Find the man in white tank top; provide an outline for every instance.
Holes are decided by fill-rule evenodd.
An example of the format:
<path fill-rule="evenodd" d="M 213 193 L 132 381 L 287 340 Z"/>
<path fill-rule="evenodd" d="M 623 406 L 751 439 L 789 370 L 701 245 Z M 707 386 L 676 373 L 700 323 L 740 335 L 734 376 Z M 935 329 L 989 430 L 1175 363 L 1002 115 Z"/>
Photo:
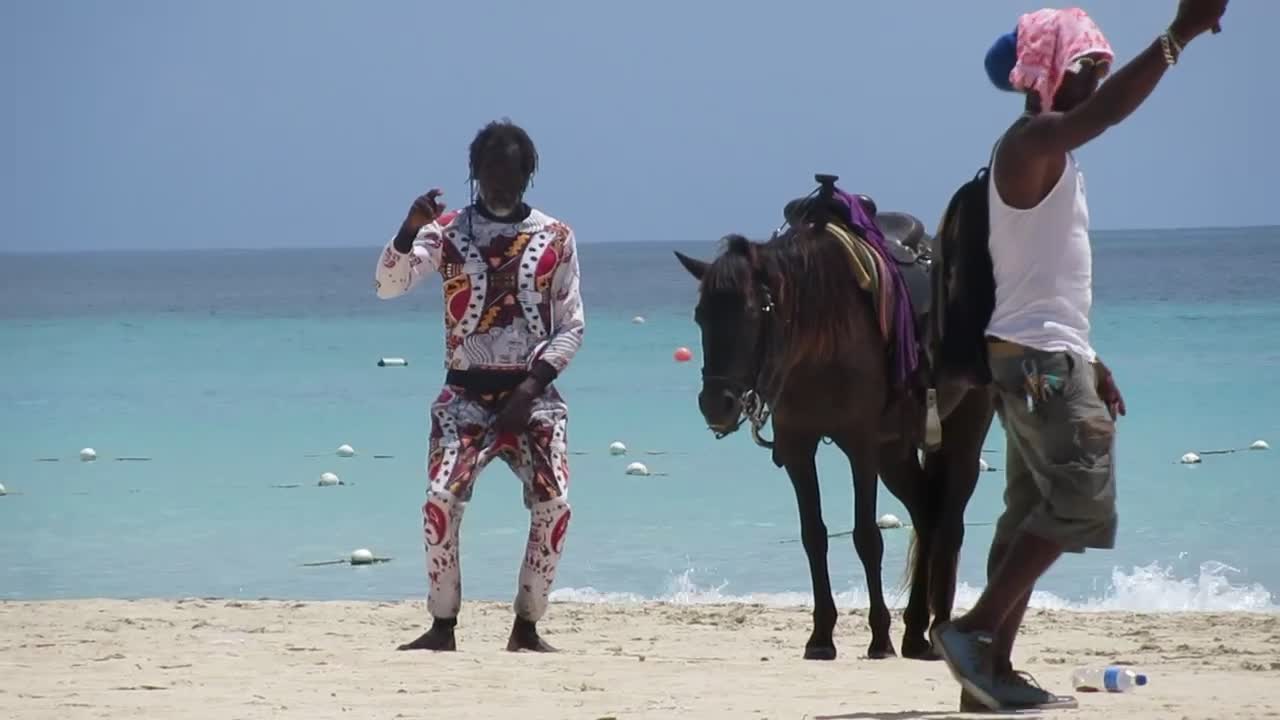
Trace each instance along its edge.
<path fill-rule="evenodd" d="M 1076 707 L 1075 699 L 1049 693 L 1011 667 L 1012 646 L 1036 580 L 1065 552 L 1114 548 L 1117 522 L 1113 453 L 1116 416 L 1125 414 L 1122 397 L 1091 343 L 1092 267 L 1085 185 L 1073 152 L 1128 116 L 1146 99 L 1189 42 L 1210 29 L 1216 31 L 1228 0 L 1182 0 L 1175 20 L 1148 47 L 1101 85 L 1114 56 L 1098 27 L 1080 9 L 1046 9 L 1022 15 L 1015 32 L 998 40 L 987 56 L 988 72 L 997 88 L 1026 93 L 1026 110 L 1002 136 L 993 153 L 989 192 L 990 247 L 995 283 L 995 305 L 987 330 L 994 401 L 1007 438 L 1005 510 L 998 521 L 988 561 L 988 585 L 974 607 L 965 615 L 935 628 L 931 639 L 962 687 L 961 710 Z"/>

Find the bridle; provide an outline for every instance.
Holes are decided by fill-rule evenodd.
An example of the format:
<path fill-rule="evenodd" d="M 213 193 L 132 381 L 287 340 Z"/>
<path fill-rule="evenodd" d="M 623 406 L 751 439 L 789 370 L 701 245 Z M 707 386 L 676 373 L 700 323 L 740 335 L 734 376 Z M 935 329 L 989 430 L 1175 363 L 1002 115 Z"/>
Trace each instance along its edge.
<path fill-rule="evenodd" d="M 755 367 L 748 382 L 733 377 L 707 373 L 705 366 L 701 369 L 703 381 L 713 381 L 726 385 L 739 401 L 740 408 L 738 417 L 728 430 L 713 430 L 717 441 L 735 432 L 746 422 L 750 422 L 753 441 L 762 448 L 772 449 L 775 442 L 762 436 L 761 431 L 772 415 L 773 398 L 766 395 L 775 393 L 780 384 L 770 383 L 773 387 L 763 387 L 767 362 L 768 343 L 772 334 L 775 305 L 772 293 L 767 282 L 756 279 L 757 288 L 763 298 L 761 310 L 761 325 L 755 352 Z M 796 219 L 805 219 L 815 206 L 820 208 L 832 199 L 837 176 L 819 174 L 814 177 L 820 186 L 800 200 L 801 208 Z M 779 235 L 793 226 L 792 218 L 787 211 L 784 221 L 772 234 L 771 241 L 776 240 Z"/>
<path fill-rule="evenodd" d="M 712 381 L 725 385 L 736 396 L 740 407 L 738 417 L 728 430 L 713 430 L 717 441 L 735 432 L 746 422 L 750 422 L 752 438 L 757 445 L 770 450 L 773 446 L 773 441 L 763 437 L 761 431 L 770 419 L 772 412 L 770 401 L 765 397 L 762 380 L 765 374 L 768 347 L 775 307 L 773 296 L 766 282 L 756 282 L 763 299 L 760 324 L 754 355 L 754 368 L 750 373 L 750 380 L 745 381 L 731 376 L 708 373 L 705 366 L 701 369 L 703 382 Z"/>

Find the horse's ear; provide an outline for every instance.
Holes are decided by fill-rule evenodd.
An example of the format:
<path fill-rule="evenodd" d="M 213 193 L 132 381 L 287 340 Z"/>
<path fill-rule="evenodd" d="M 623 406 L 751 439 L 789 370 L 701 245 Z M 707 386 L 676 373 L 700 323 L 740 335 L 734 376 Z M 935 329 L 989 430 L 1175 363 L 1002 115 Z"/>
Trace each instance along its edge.
<path fill-rule="evenodd" d="M 678 251 L 674 253 L 681 264 L 695 279 L 701 280 L 705 274 L 708 266 L 706 262 L 694 259 L 683 254 Z"/>

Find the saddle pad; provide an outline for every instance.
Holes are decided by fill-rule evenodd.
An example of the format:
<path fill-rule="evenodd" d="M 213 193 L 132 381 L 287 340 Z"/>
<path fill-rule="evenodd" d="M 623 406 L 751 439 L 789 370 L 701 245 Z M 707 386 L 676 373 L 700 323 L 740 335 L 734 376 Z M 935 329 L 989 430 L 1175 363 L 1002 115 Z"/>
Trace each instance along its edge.
<path fill-rule="evenodd" d="M 868 243 L 850 230 L 835 223 L 830 223 L 826 225 L 826 231 L 839 240 L 846 250 L 859 287 L 871 295 L 882 334 L 886 340 L 892 340 L 894 299 L 892 284 L 892 276 L 885 264 L 887 260 Z"/>
<path fill-rule="evenodd" d="M 831 223 L 826 226 L 827 232 L 839 239 L 849 256 L 852 268 L 857 279 L 859 287 L 874 294 L 878 291 L 879 283 L 879 277 L 878 266 L 874 258 L 874 254 L 870 247 L 853 233 L 837 224 Z"/>

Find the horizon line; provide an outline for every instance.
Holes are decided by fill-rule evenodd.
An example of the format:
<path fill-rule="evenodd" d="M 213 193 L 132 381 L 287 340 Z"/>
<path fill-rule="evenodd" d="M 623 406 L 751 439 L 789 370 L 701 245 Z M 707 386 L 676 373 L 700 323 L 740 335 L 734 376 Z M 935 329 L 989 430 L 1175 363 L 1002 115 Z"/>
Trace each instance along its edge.
<path fill-rule="evenodd" d="M 361 245 L 259 246 L 211 246 L 183 248 L 121 247 L 99 249 L 95 248 L 61 248 L 53 250 L 39 249 L 0 249 L 0 256 L 37 255 L 51 255 L 85 253 L 105 254 L 116 253 L 177 253 L 217 251 L 236 252 L 298 251 L 376 249 L 380 244 Z M 1225 226 L 1148 227 L 1095 229 L 1089 232 L 1099 234 L 1132 233 L 1200 232 L 1280 229 L 1280 224 L 1259 224 L 1255 225 Z M 621 241 L 583 240 L 580 245 L 640 245 L 668 243 L 698 242 L 691 240 L 625 240 Z M 713 244 L 719 241 L 716 239 L 704 241 Z"/>

